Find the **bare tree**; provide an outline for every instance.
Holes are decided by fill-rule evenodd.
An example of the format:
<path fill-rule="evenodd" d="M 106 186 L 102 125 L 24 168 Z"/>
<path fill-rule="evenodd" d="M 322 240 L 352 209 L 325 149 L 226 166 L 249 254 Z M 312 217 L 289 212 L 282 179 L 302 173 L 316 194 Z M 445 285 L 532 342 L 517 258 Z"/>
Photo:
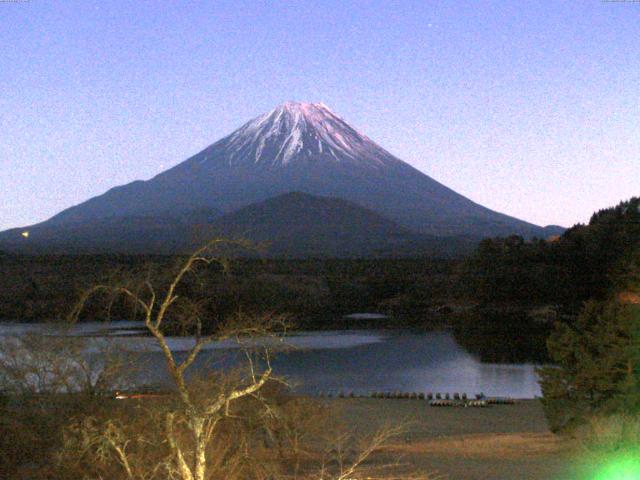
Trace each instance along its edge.
<path fill-rule="evenodd" d="M 395 454 L 390 458 L 384 455 L 386 447 L 394 440 L 402 436 L 407 431 L 408 425 L 404 424 L 396 425 L 386 424 L 369 436 L 361 437 L 355 437 L 351 432 L 340 432 L 326 440 L 320 468 L 303 477 L 307 480 L 442 480 L 442 478 L 429 474 L 417 472 Z"/>
<path fill-rule="evenodd" d="M 288 402 L 286 406 L 276 404 L 263 393 L 276 381 L 271 366 L 271 351 L 288 327 L 283 317 L 266 315 L 246 320 L 241 314 L 213 328 L 204 321 L 203 304 L 181 295 L 181 287 L 188 277 L 197 274 L 198 269 L 216 264 L 227 270 L 229 264 L 217 255 L 218 247 L 229 242 L 223 239 L 215 239 L 185 258 L 170 281 L 162 288 L 155 286 L 150 278 L 113 285 L 97 285 L 85 292 L 72 314 L 72 319 L 77 319 L 88 301 L 95 295 L 106 293 L 112 298 L 120 296 L 128 299 L 142 314 L 144 325 L 160 350 L 174 390 L 172 395 L 147 402 L 132 404 L 116 413 L 112 410 L 106 418 L 84 417 L 66 431 L 65 450 L 76 455 L 79 472 L 102 465 L 97 479 L 116 475 L 131 480 L 171 479 L 186 480 L 233 479 L 237 478 L 323 480 L 426 478 L 412 475 L 394 476 L 389 473 L 397 462 L 373 466 L 370 459 L 400 429 L 391 427 L 382 430 L 363 443 L 346 434 L 330 440 L 322 437 L 320 416 L 311 416 L 317 405 Z M 244 357 L 244 369 L 233 372 L 191 372 L 194 363 L 208 343 L 233 340 Z M 168 333 L 177 329 L 193 336 L 193 343 L 186 353 L 178 355 L 172 350 Z M 281 464 L 271 466 L 277 449 L 280 453 Z M 308 415 L 318 422 L 313 428 L 304 421 Z M 81 460 L 86 452 L 91 461 Z"/>
<path fill-rule="evenodd" d="M 282 317 L 268 316 L 252 319 L 248 324 L 238 319 L 220 326 L 211 334 L 204 334 L 202 314 L 198 304 L 180 296 L 178 292 L 186 276 L 195 273 L 198 268 L 216 263 L 226 270 L 229 263 L 216 255 L 216 248 L 229 241 L 221 239 L 215 239 L 198 249 L 181 264 L 168 287 L 159 291 L 148 278 L 136 285 L 97 285 L 85 292 L 72 314 L 72 319 L 77 319 L 88 300 L 97 293 L 109 293 L 112 297 L 122 295 L 131 301 L 143 314 L 144 325 L 154 339 L 162 354 L 176 393 L 177 401 L 176 408 L 167 410 L 164 417 L 165 437 L 171 452 L 171 461 L 167 465 L 171 475 L 182 480 L 204 480 L 208 478 L 207 469 L 208 462 L 207 451 L 221 419 L 229 414 L 231 404 L 245 397 L 259 398 L 257 393 L 273 378 L 270 360 L 270 342 L 264 345 L 248 340 L 272 335 L 274 331 L 283 332 L 287 327 Z M 193 389 L 186 374 L 201 351 L 208 343 L 233 339 L 244 348 L 248 374 L 237 379 L 235 383 L 218 389 L 215 395 L 202 395 L 202 383 Z M 167 323 L 178 321 L 183 331 L 193 334 L 193 345 L 181 360 L 171 349 L 166 334 Z M 118 447 L 113 425 L 108 431 L 114 449 L 129 479 L 134 478 L 132 470 L 125 459 L 124 446 Z M 178 427 L 189 432 L 190 436 L 187 440 L 177 431 Z"/>
<path fill-rule="evenodd" d="M 104 338 L 87 338 L 67 335 L 66 328 L 60 328 L 46 334 L 34 333 L 0 337 L 0 386 L 4 392 L 16 395 L 25 395 L 80 394 L 93 395 L 106 394 L 122 386 L 125 371 L 131 373 L 136 363 L 133 353 L 125 351 L 114 339 Z"/>

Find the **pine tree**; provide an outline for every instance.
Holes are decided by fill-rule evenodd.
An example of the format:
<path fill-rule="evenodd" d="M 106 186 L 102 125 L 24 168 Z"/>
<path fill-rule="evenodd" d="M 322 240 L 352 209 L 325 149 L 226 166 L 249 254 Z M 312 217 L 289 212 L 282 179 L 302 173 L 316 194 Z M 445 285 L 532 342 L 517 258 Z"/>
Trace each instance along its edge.
<path fill-rule="evenodd" d="M 549 353 L 554 365 L 539 369 L 545 412 L 553 430 L 568 428 L 578 424 L 588 417 L 597 413 L 626 412 L 636 414 L 640 411 L 640 305 L 623 303 L 617 298 L 606 302 L 588 302 L 574 324 L 562 323 L 557 325 L 555 331 L 548 340 Z"/>

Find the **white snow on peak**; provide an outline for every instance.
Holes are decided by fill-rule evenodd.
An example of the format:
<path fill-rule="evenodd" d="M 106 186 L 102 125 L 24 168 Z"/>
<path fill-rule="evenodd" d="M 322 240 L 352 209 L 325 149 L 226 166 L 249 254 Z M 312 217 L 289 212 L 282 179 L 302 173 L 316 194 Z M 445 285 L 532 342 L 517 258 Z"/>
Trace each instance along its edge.
<path fill-rule="evenodd" d="M 322 103 L 286 102 L 267 113 L 252 120 L 218 143 L 223 144 L 230 163 L 235 163 L 251 161 L 255 163 L 267 163 L 271 165 L 286 165 L 297 159 L 318 156 L 337 162 L 363 163 L 378 166 L 385 164 L 392 156 L 363 134 L 354 129 Z"/>

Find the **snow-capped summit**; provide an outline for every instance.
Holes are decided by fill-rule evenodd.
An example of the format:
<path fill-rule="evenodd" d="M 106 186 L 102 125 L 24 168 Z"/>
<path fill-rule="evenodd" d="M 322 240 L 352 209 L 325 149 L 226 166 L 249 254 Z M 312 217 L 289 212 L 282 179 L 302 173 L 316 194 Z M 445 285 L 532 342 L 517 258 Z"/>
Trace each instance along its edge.
<path fill-rule="evenodd" d="M 312 158 L 316 161 L 367 163 L 371 166 L 380 166 L 389 161 L 393 161 L 393 157 L 363 134 L 357 131 L 322 103 L 287 102 L 250 121 L 212 146 L 225 150 L 225 159 L 231 164 L 245 162 L 259 163 L 274 166 L 284 166 L 295 160 L 304 161 Z"/>

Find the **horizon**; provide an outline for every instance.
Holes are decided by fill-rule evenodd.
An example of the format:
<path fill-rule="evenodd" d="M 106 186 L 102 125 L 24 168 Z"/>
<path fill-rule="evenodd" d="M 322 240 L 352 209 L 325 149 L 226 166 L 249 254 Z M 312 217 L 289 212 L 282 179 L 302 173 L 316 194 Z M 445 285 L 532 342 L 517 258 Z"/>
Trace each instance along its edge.
<path fill-rule="evenodd" d="M 285 7 L 221 2 L 216 5 L 169 5 L 157 10 L 148 2 L 99 4 L 74 0 L 59 6 L 34 2 L 0 3 L 0 17 L 7 27 L 1 35 L 6 68 L 0 71 L 0 79 L 12 88 L 12 94 L 0 100 L 3 110 L 0 133 L 0 181 L 5 197 L 0 209 L 0 230 L 31 225 L 117 186 L 152 177 L 180 163 L 256 117 L 289 100 L 323 104 L 383 148 L 439 182 L 485 207 L 542 226 L 587 223 L 592 213 L 638 195 L 636 181 L 640 176 L 640 115 L 632 86 L 640 82 L 638 63 L 640 7 L 635 3 L 547 4 L 538 1 L 519 7 L 491 2 L 425 5 L 409 1 L 400 8 L 384 3 L 372 10 L 359 9 L 360 2 L 335 7 L 311 5 L 304 12 Z"/>

